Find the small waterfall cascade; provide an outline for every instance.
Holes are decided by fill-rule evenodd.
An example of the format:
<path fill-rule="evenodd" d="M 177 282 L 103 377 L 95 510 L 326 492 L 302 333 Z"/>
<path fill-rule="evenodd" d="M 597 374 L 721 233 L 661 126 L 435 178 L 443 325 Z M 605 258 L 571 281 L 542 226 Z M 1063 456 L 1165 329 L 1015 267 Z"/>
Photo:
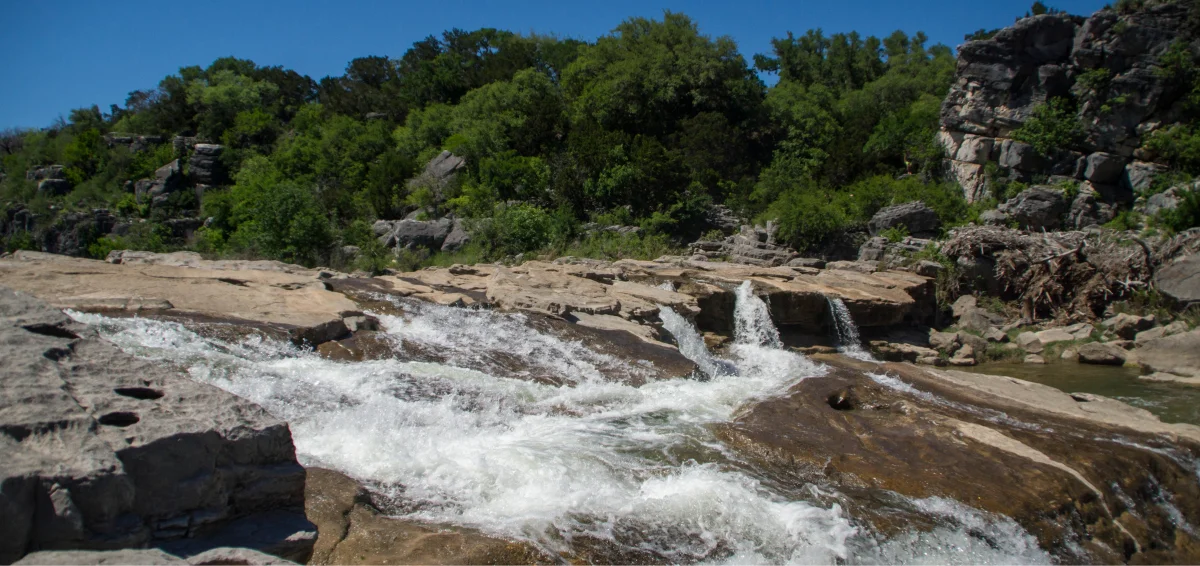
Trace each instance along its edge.
<path fill-rule="evenodd" d="M 663 326 L 675 339 L 679 350 L 682 355 L 696 363 L 701 372 L 709 378 L 714 378 L 719 376 L 736 374 L 736 366 L 726 361 L 716 358 L 708 349 L 701 335 L 689 321 L 669 307 L 660 307 L 659 315 L 663 322 Z"/>
<path fill-rule="evenodd" d="M 839 297 L 826 297 L 833 320 L 836 334 L 835 339 L 839 352 L 851 358 L 863 361 L 878 362 L 862 345 L 860 335 L 847 306 Z"/>
<path fill-rule="evenodd" d="M 883 538 L 857 522 L 848 510 L 824 497 L 799 497 L 733 460 L 711 425 L 733 421 L 741 409 L 758 400 L 785 394 L 800 380 L 824 376 L 826 368 L 782 347 L 767 306 L 745 283 L 737 289 L 736 336 L 725 360 L 710 353 L 691 322 L 666 306 L 659 312 L 680 347 L 710 378 L 649 380 L 639 387 L 609 377 L 631 374 L 637 363 L 531 324 L 526 315 L 423 304 L 407 305 L 402 315 L 378 314 L 385 334 L 400 343 L 444 353 L 436 363 L 389 358 L 351 363 L 329 360 L 285 342 L 257 336 L 234 342 L 200 335 L 174 322 L 68 312 L 128 353 L 185 367 L 189 377 L 249 399 L 290 424 L 300 463 L 328 467 L 371 482 L 373 489 L 401 503 L 407 520 L 465 527 L 529 543 L 551 554 L 570 555 L 578 541 L 605 541 L 617 551 L 670 563 L 1050 563 L 1033 538 L 1011 519 L 979 512 L 953 501 L 934 498 L 899 502 L 936 522 L 933 531 L 907 531 Z M 560 386 L 528 380 L 528 374 L 562 375 Z"/>
<path fill-rule="evenodd" d="M 754 295 L 750 281 L 745 281 L 736 289 L 736 302 L 734 315 L 735 321 L 735 343 L 765 346 L 774 349 L 782 348 L 782 342 L 778 331 L 772 322 L 769 306 L 760 298 Z"/>

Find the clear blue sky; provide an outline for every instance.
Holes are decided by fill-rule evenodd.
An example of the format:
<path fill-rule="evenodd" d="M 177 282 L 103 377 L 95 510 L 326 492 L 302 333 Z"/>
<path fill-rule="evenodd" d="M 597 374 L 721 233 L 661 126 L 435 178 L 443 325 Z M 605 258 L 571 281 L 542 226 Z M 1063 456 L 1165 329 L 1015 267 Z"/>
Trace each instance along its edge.
<path fill-rule="evenodd" d="M 692 15 L 707 36 L 730 35 L 736 40 L 744 56 L 770 51 L 770 38 L 821 27 L 828 33 L 857 31 L 864 35 L 884 35 L 897 29 L 926 32 L 932 42 L 957 46 L 968 31 L 1009 25 L 1033 0 L 755 0 L 689 2 L 652 0 L 607 0 L 584 2 L 574 0 L 488 1 L 445 0 L 437 2 L 295 0 L 273 3 L 234 0 L 109 2 L 98 0 L 0 0 L 0 27 L 6 48 L 0 58 L 0 127 L 42 127 L 79 106 L 123 104 L 128 91 L 155 87 L 160 79 L 186 65 L 206 65 L 222 55 L 248 58 L 261 65 L 281 65 L 317 79 L 342 73 L 348 60 L 367 55 L 401 56 L 413 42 L 446 29 L 491 27 L 592 40 L 631 16 L 658 17 L 667 9 Z M 1050 0 L 1046 4 L 1086 16 L 1103 6 L 1106 0 Z"/>

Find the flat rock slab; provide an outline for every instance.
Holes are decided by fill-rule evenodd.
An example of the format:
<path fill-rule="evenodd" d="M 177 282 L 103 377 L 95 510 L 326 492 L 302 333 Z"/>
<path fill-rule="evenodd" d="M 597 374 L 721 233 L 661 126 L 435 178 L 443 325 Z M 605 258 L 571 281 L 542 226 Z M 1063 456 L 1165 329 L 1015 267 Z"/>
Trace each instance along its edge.
<path fill-rule="evenodd" d="M 174 261 L 151 254 L 123 264 L 33 252 L 19 252 L 0 261 L 0 284 L 29 293 L 57 307 L 84 310 L 142 311 L 167 310 L 297 327 L 315 327 L 340 319 L 343 312 L 357 310 L 355 303 L 341 294 L 327 290 L 318 273 L 275 262 L 206 261 L 190 256 Z"/>

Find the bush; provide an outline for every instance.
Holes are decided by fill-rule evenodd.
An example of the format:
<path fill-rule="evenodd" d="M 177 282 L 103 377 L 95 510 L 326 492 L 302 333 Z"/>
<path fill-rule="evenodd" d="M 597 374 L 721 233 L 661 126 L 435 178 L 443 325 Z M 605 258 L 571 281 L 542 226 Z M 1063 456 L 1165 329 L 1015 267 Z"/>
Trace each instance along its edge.
<path fill-rule="evenodd" d="M 1070 149 L 1078 145 L 1084 139 L 1083 131 L 1072 103 L 1068 99 L 1056 98 L 1033 109 L 1032 116 L 1021 126 L 1012 132 L 1012 138 L 1031 145 L 1043 156 L 1052 155 L 1055 151 Z"/>
<path fill-rule="evenodd" d="M 1157 131 L 1144 143 L 1144 147 L 1160 159 L 1165 161 L 1173 167 L 1192 174 L 1200 174 L 1200 131 L 1190 125 L 1178 124 L 1166 129 Z"/>
<path fill-rule="evenodd" d="M 1184 190 L 1177 192 L 1181 202 L 1173 209 L 1164 210 L 1158 213 L 1156 220 L 1156 224 L 1174 232 L 1180 232 L 1200 225 L 1200 193 L 1193 190 Z"/>
<path fill-rule="evenodd" d="M 552 222 L 551 215 L 541 208 L 524 203 L 518 203 L 500 209 L 491 225 L 494 249 L 500 254 L 511 255 L 538 250 L 550 243 L 552 231 Z"/>

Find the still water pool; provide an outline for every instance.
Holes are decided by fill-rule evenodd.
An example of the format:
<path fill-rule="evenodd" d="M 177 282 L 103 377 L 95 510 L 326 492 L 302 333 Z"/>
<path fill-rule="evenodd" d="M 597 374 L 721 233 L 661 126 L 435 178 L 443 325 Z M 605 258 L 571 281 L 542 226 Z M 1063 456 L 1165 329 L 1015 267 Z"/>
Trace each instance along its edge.
<path fill-rule="evenodd" d="M 1152 412 L 1165 422 L 1179 422 L 1200 425 L 1200 388 L 1184 385 L 1145 381 L 1137 378 L 1142 373 L 1136 368 L 1090 365 L 1065 362 L 1045 364 L 1001 363 L 981 364 L 969 370 L 979 373 L 1008 376 L 1051 386 L 1069 393 L 1091 393 L 1116 399 Z"/>

